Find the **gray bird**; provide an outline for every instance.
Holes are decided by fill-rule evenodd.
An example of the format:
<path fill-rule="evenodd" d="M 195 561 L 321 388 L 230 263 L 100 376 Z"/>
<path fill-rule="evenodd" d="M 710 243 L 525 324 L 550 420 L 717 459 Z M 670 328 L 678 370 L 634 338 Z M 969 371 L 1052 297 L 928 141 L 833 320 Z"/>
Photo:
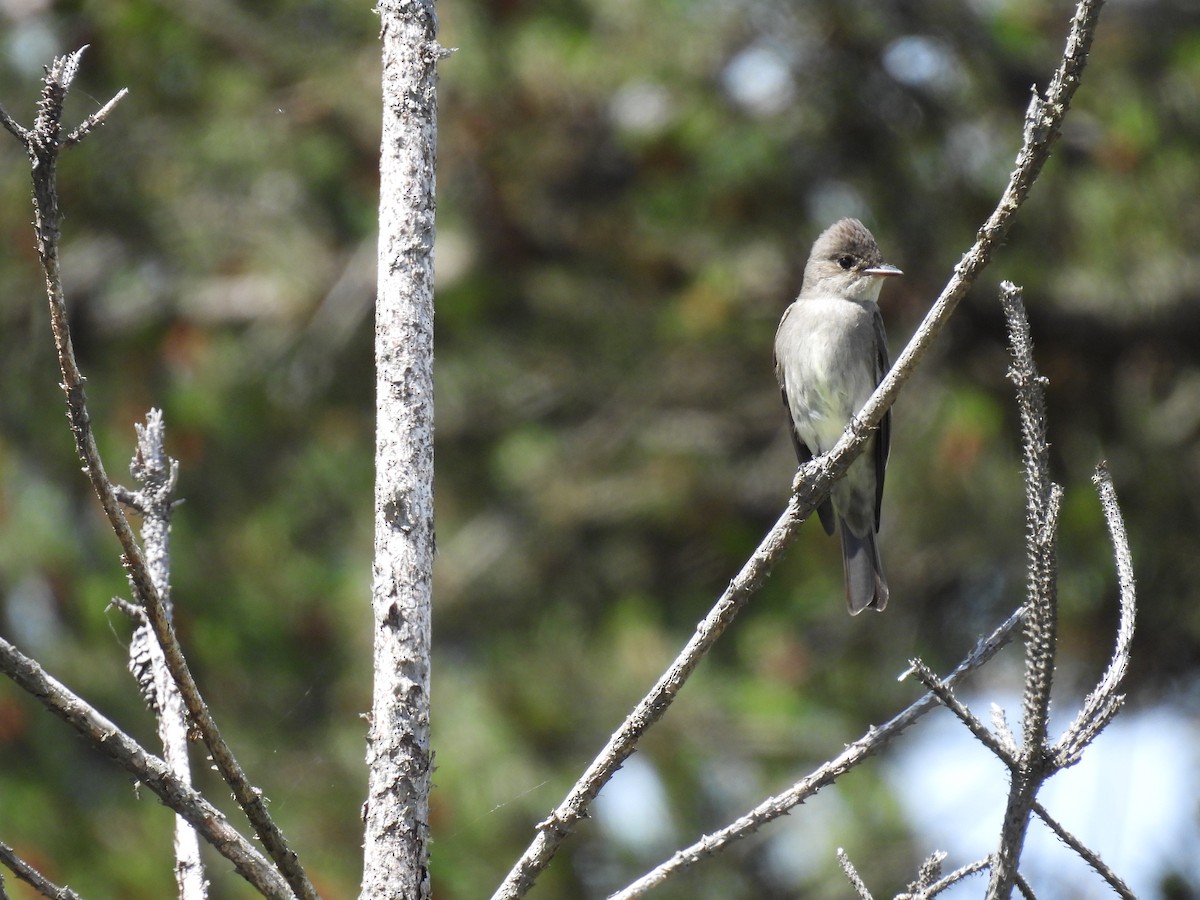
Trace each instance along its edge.
<path fill-rule="evenodd" d="M 790 430 L 800 464 L 831 450 L 889 369 L 885 331 L 877 301 L 884 278 L 901 274 L 898 268 L 884 263 L 875 238 L 860 221 L 848 218 L 835 223 L 817 238 L 806 266 L 801 292 L 782 317 L 775 340 L 775 367 L 791 426 Z M 890 596 L 882 570 L 877 542 L 885 469 L 890 445 L 890 411 L 862 452 L 817 510 L 824 530 L 831 536 L 840 523 L 847 605 L 852 616 L 869 607 L 882 612 Z"/>

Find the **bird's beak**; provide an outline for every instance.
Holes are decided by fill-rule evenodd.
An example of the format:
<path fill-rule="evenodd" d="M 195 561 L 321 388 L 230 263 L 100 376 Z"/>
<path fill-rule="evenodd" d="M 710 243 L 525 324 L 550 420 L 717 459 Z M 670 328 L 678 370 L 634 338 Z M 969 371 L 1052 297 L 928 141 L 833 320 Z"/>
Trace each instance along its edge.
<path fill-rule="evenodd" d="M 903 274 L 899 268 L 888 264 L 881 264 L 877 266 L 863 270 L 865 274 L 878 277 L 885 277 L 898 276 Z"/>

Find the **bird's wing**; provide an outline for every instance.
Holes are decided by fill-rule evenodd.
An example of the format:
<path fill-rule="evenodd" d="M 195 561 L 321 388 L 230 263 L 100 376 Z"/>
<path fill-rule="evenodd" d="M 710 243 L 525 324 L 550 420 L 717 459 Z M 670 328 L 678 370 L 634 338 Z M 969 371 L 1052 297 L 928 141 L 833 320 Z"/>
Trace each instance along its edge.
<path fill-rule="evenodd" d="M 787 392 L 784 371 L 777 351 L 779 336 L 794 308 L 794 303 L 786 308 L 777 328 L 775 344 L 773 346 L 772 361 L 775 374 L 780 388 L 783 405 L 787 413 L 788 428 L 800 465 L 812 459 L 812 454 L 808 447 L 801 441 L 796 431 Z"/>
<path fill-rule="evenodd" d="M 782 367 L 777 353 L 773 351 L 773 364 L 780 388 L 782 401 L 787 416 L 788 432 L 794 446 L 799 465 L 803 465 L 813 458 L 813 454 L 809 447 L 800 438 L 793 419 Z M 831 499 L 827 497 L 817 508 L 818 516 L 824 531 L 829 535 L 833 535 L 836 523 Z M 780 322 L 779 329 L 781 330 L 785 321 L 794 308 L 794 304 L 786 309 Z"/>
<path fill-rule="evenodd" d="M 886 466 L 890 449 L 890 428 L 891 410 L 889 409 L 883 416 L 878 429 L 874 455 L 876 480 L 875 526 L 879 529 Z M 874 327 L 877 356 L 876 385 L 880 382 L 888 371 L 890 366 L 885 329 L 881 313 L 876 306 L 874 314 Z"/>

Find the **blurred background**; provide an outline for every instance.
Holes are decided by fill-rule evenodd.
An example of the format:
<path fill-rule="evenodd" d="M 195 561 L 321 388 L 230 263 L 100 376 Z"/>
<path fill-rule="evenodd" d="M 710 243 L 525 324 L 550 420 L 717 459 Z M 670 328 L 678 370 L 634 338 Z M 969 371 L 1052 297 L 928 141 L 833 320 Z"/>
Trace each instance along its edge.
<path fill-rule="evenodd" d="M 862 217 L 905 277 L 887 284 L 881 302 L 895 356 L 994 206 L 1013 163 L 1032 84 L 1045 87 L 1063 49 L 1070 5 L 1019 0 L 805 0 L 463 0 L 441 4 L 441 43 L 459 50 L 441 65 L 437 285 L 437 529 L 434 689 L 433 883 L 439 899 L 487 897 L 546 815 L 666 665 L 784 507 L 795 464 L 771 363 L 772 336 L 816 234 L 841 215 Z M 896 677 L 916 655 L 944 672 L 1023 599 L 1023 497 L 998 281 L 1022 283 L 1049 397 L 1055 475 L 1067 489 L 1061 532 L 1062 651 L 1056 709 L 1066 724 L 1112 648 L 1117 605 L 1111 552 L 1090 477 L 1099 459 L 1110 460 L 1133 544 L 1141 603 L 1128 710 L 1095 749 L 1110 767 L 1046 798 L 1053 812 L 1115 823 L 1116 832 L 1088 837 L 1118 866 L 1132 852 L 1141 897 L 1196 895 L 1200 610 L 1200 8 L 1184 0 L 1110 2 L 1062 139 L 1010 237 L 896 405 L 881 541 L 893 599 L 884 616 L 846 616 L 837 544 L 812 523 L 541 880 L 535 898 L 598 898 L 806 773 L 919 695 Z M 76 121 L 126 86 L 131 92 L 102 130 L 62 159 L 63 263 L 81 367 L 109 473 L 126 482 L 136 423 L 161 406 L 185 501 L 174 520 L 173 588 L 181 637 L 220 724 L 327 898 L 355 897 L 360 873 L 365 712 L 369 710 L 373 301 L 379 105 L 378 20 L 367 3 L 1 0 L 0 103 L 29 123 L 44 63 L 90 43 L 69 107 Z M 73 455 L 33 241 L 27 163 L 18 143 L 0 138 L 0 629 L 150 747 L 157 739 L 124 666 L 130 625 L 108 602 L 126 591 L 113 539 Z M 833 850 L 844 846 L 876 892 L 899 892 L 938 846 L 954 868 L 992 850 L 1005 775 L 940 712 L 832 790 L 653 895 L 668 898 L 846 897 Z M 7 682 L 0 683 L 0 839 L 91 899 L 171 895 L 170 814 Z M 1011 648 L 965 692 L 980 710 L 1003 701 L 1016 721 L 1021 655 Z M 1103 884 L 1084 872 L 1039 896 L 1103 897 Z M 249 897 L 249 890 L 214 856 L 213 897 Z M 197 753 L 200 783 L 217 803 L 228 799 Z M 1048 841 L 1046 871 L 1066 871 L 1070 855 Z M 1146 815 L 1160 854 L 1138 852 Z"/>

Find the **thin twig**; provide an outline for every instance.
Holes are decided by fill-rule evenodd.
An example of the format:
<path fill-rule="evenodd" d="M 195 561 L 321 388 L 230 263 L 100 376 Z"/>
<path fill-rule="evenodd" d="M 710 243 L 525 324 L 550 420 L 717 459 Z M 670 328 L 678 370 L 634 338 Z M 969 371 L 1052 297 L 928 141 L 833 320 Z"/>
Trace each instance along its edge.
<path fill-rule="evenodd" d="M 1004 746 L 1003 741 L 990 731 L 953 692 L 950 687 L 943 682 L 920 659 L 913 659 L 910 664 L 915 675 L 938 699 L 941 703 L 962 721 L 975 737 L 996 755 L 1009 769 L 1015 769 L 1018 764 L 1017 758 Z"/>
<path fill-rule="evenodd" d="M 1096 871 L 1123 900 L 1137 900 L 1136 896 L 1126 883 L 1094 852 L 1063 827 L 1039 802 L 1035 801 L 1033 811 L 1054 833 L 1062 842 L 1076 853 Z"/>
<path fill-rule="evenodd" d="M 895 900 L 929 900 L 965 878 L 988 868 L 992 860 L 991 856 L 987 856 L 965 865 L 934 882 L 923 889 L 913 893 L 903 893 L 896 896 Z"/>
<path fill-rule="evenodd" d="M 265 896 L 279 900 L 293 900 L 293 891 L 274 866 L 229 824 L 224 814 L 189 786 L 181 783 L 162 760 L 147 751 L 113 723 L 51 676 L 34 660 L 21 653 L 14 645 L 0 637 L 0 670 L 53 714 L 75 729 L 90 745 L 125 769 L 160 798 L 164 804 L 187 819 L 207 841 L 232 862 L 237 872 Z"/>
<path fill-rule="evenodd" d="M 0 122 L 6 129 L 24 145 L 28 139 L 28 132 L 14 120 L 11 117 L 7 111 L 0 104 Z"/>
<path fill-rule="evenodd" d="M 939 704 L 936 697 L 931 691 L 879 728 L 873 728 L 833 759 L 825 763 L 783 793 L 767 799 L 725 828 L 704 837 L 689 847 L 683 849 L 624 889 L 612 895 L 611 900 L 632 900 L 686 868 L 725 849 L 728 845 L 755 832 L 763 825 L 785 814 L 882 748 L 885 744 Z M 972 651 L 942 682 L 947 685 L 957 684 L 966 674 L 986 663 L 1011 639 L 1022 622 L 1025 610 L 1021 607 L 985 639 L 980 641 Z"/>
<path fill-rule="evenodd" d="M 845 874 L 861 900 L 873 900 L 872 896 L 864 882 L 843 848 L 838 848 L 836 855 L 839 863 Z"/>
<path fill-rule="evenodd" d="M 88 115 L 83 122 L 64 139 L 64 146 L 70 146 L 81 141 L 90 133 L 105 122 L 108 115 L 112 110 L 128 93 L 128 88 L 123 88 L 98 110 Z"/>
<path fill-rule="evenodd" d="M 1020 872 L 1015 872 L 1013 878 L 1014 882 L 1016 886 L 1025 900 L 1037 900 L 1036 896 L 1031 886 Z"/>
<path fill-rule="evenodd" d="M 1018 747 L 1016 739 L 1008 722 L 1005 710 L 994 702 L 991 706 L 991 716 L 993 727 L 993 733 L 1009 755 L 1015 758 L 1018 752 Z"/>
<path fill-rule="evenodd" d="M 1061 766 L 1073 764 L 1083 749 L 1115 714 L 1123 699 L 1119 692 L 1128 669 L 1136 618 L 1136 588 L 1129 542 L 1111 476 L 1104 462 L 1098 465 L 1093 480 L 1097 487 L 1114 552 L 1118 578 L 1120 613 L 1115 651 L 1108 667 L 1097 685 L 1086 699 L 1082 709 L 1055 748 L 1056 762 Z"/>
<path fill-rule="evenodd" d="M 101 459 L 91 427 L 84 388 L 85 381 L 75 357 L 59 268 L 58 248 L 61 220 L 56 187 L 56 169 L 59 152 L 72 138 L 63 139 L 61 121 L 63 102 L 78 69 L 83 49 L 54 60 L 46 72 L 34 128 L 26 131 L 24 141 L 32 166 L 36 241 L 45 276 L 53 336 L 67 398 L 68 415 L 78 454 L 122 549 L 122 560 L 137 601 L 143 606 L 172 676 L 217 767 L 266 849 L 299 897 L 314 900 L 317 895 L 283 835 L 267 813 L 261 792 L 250 783 L 223 738 L 190 672 L 166 610 Z M 119 99 L 120 94 L 101 109 L 106 114 Z M 79 141 L 89 129 L 73 133 Z"/>
<path fill-rule="evenodd" d="M 912 339 L 833 450 L 801 467 L 793 483 L 793 495 L 783 515 L 709 613 L 669 669 L 633 710 L 559 806 L 538 825 L 535 837 L 493 895 L 493 900 L 514 900 L 523 896 L 550 862 L 562 842 L 586 814 L 592 800 L 630 754 L 643 733 L 663 715 L 692 671 L 748 598 L 763 581 L 799 527 L 859 453 L 927 352 L 958 304 L 1002 244 L 1049 155 L 1082 74 L 1102 0 L 1079 0 L 1063 57 L 1044 99 L 1035 95 L 1025 116 L 1023 142 L 1003 195 Z"/>
<path fill-rule="evenodd" d="M 42 895 L 59 900 L 81 900 L 78 894 L 69 888 L 58 886 L 34 867 L 17 855 L 11 846 L 0 842 L 0 863 L 8 867 L 18 879 L 25 882 Z M 8 897 L 3 888 L 3 880 L 0 876 L 0 898 Z"/>
<path fill-rule="evenodd" d="M 919 869 L 917 878 L 909 887 L 909 891 L 918 891 L 925 890 L 940 879 L 942 871 L 942 866 L 948 855 L 945 851 L 938 850 L 933 852 L 922 864 Z"/>

